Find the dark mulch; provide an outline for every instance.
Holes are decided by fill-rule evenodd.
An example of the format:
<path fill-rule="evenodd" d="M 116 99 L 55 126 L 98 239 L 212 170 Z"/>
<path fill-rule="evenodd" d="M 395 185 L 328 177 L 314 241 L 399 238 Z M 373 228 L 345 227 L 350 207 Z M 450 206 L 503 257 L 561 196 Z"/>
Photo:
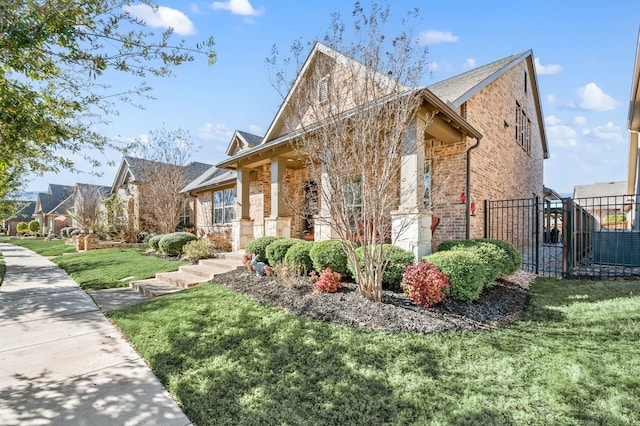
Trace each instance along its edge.
<path fill-rule="evenodd" d="M 480 298 L 473 302 L 449 300 L 427 309 L 415 304 L 402 293 L 384 291 L 382 303 L 372 302 L 360 296 L 354 283 L 344 283 L 345 287 L 336 293 L 317 293 L 309 282 L 304 279 L 283 281 L 272 277 L 258 277 L 253 273 L 243 268 L 217 276 L 216 281 L 238 292 L 252 297 L 265 304 L 280 308 L 297 315 L 317 320 L 358 328 L 396 332 L 429 333 L 494 327 L 516 320 L 527 304 L 528 298 L 527 285 L 499 280 L 495 285 L 484 290 Z"/>

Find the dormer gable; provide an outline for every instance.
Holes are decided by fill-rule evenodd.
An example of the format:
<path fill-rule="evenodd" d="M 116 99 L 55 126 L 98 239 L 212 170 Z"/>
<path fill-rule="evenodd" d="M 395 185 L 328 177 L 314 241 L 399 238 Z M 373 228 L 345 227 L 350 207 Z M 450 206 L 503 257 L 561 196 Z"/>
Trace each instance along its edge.
<path fill-rule="evenodd" d="M 228 146 L 226 153 L 229 156 L 233 156 L 243 151 L 254 147 L 262 142 L 263 138 L 259 136 L 246 132 L 236 130 Z"/>

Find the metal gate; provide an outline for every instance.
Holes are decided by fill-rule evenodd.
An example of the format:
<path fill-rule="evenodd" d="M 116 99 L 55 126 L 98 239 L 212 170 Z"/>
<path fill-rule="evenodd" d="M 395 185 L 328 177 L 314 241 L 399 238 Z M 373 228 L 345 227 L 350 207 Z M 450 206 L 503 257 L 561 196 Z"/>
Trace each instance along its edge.
<path fill-rule="evenodd" d="M 640 278 L 640 232 L 638 228 L 638 195 L 579 198 L 567 198 L 540 201 L 538 197 L 528 199 L 485 201 L 485 237 L 509 241 L 519 250 L 523 257 L 522 269 L 542 276 L 597 279 Z"/>

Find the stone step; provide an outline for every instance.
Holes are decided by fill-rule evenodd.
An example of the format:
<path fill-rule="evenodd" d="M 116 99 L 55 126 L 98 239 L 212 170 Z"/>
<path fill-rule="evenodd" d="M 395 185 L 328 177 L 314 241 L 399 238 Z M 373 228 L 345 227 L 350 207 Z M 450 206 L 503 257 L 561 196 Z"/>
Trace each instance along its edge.
<path fill-rule="evenodd" d="M 154 298 L 160 296 L 177 292 L 184 289 L 156 279 L 148 279 L 146 280 L 134 281 L 130 283 L 130 287 L 135 290 L 146 296 Z"/>
<path fill-rule="evenodd" d="M 155 278 L 166 283 L 182 288 L 189 288 L 199 284 L 208 281 L 200 276 L 195 275 L 185 272 L 176 271 L 174 272 L 170 272 L 156 273 Z"/>
<path fill-rule="evenodd" d="M 243 250 L 241 251 L 231 252 L 219 253 L 217 257 L 221 258 L 236 262 L 240 265 L 242 265 L 242 262 L 244 254 L 245 254 Z"/>
<path fill-rule="evenodd" d="M 180 271 L 183 272 L 201 277 L 207 281 L 214 279 L 218 275 L 222 273 L 228 272 L 230 270 L 227 266 L 219 265 L 212 264 L 208 265 L 201 263 L 197 265 L 186 265 L 179 268 Z"/>
<path fill-rule="evenodd" d="M 230 271 L 235 269 L 239 266 L 243 265 L 242 262 L 237 262 L 233 259 L 212 258 L 208 259 L 201 259 L 198 264 L 207 267 L 221 269 L 225 269 L 225 272 Z"/>

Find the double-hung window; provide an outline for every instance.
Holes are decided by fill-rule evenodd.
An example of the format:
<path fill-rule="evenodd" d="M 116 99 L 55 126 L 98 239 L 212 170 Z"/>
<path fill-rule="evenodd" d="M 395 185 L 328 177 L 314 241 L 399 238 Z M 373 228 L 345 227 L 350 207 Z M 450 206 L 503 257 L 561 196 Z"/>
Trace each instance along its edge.
<path fill-rule="evenodd" d="M 230 224 L 233 220 L 235 215 L 235 209 L 234 205 L 235 199 L 235 189 L 227 189 L 225 190 L 217 191 L 213 193 L 213 221 L 214 225 Z"/>

